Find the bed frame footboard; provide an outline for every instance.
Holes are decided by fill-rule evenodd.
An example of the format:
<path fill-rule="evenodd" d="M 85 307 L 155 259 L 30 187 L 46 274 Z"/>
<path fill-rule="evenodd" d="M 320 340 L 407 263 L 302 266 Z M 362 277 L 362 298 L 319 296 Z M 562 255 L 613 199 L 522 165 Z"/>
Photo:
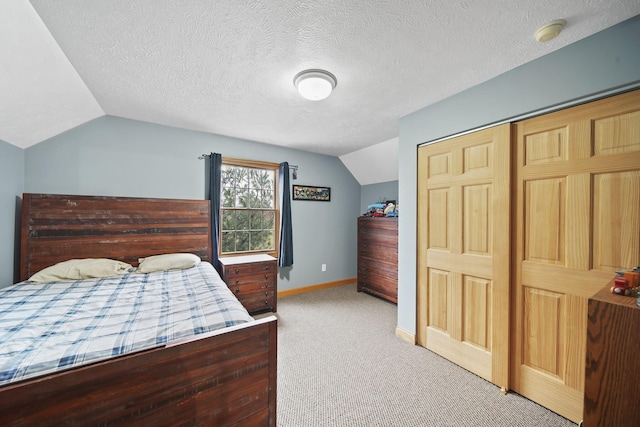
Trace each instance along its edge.
<path fill-rule="evenodd" d="M 0 387 L 0 425 L 5 426 L 106 426 L 125 425 L 148 426 L 192 426 L 201 425 L 230 426 L 235 425 L 276 426 L 277 318 L 270 316 L 253 322 L 217 331 L 189 340 L 93 364 Z"/>

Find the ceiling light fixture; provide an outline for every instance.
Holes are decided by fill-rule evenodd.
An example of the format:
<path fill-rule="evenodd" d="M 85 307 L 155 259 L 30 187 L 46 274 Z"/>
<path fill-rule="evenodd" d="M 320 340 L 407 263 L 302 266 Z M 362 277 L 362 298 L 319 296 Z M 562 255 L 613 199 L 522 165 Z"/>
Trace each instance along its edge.
<path fill-rule="evenodd" d="M 309 100 L 316 101 L 324 99 L 328 97 L 337 84 L 337 80 L 334 75 L 326 71 L 318 69 L 308 69 L 297 74 L 294 78 L 294 84 L 301 96 Z"/>
<path fill-rule="evenodd" d="M 566 25 L 566 21 L 562 19 L 558 19 L 547 23 L 539 27 L 534 33 L 536 40 L 540 42 L 545 42 L 550 40 L 554 38 L 559 35 L 565 25 Z"/>

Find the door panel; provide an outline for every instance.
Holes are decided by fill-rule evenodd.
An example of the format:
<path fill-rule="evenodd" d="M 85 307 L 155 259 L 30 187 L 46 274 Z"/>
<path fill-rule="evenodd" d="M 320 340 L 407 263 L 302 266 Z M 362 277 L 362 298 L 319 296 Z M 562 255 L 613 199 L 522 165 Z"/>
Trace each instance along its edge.
<path fill-rule="evenodd" d="M 488 352 L 491 351 L 491 287 L 491 281 L 483 278 L 474 277 L 465 275 L 463 278 L 463 320 L 464 318 L 462 341 L 472 344 Z"/>
<path fill-rule="evenodd" d="M 616 269 L 633 267 L 640 263 L 640 92 L 637 91 L 516 123 L 516 235 L 514 295 L 515 319 L 512 332 L 513 353 L 512 372 L 514 390 L 576 422 L 582 420 L 586 341 L 587 300 L 612 278 Z"/>
<path fill-rule="evenodd" d="M 616 269 L 618 265 L 633 266 L 640 257 L 640 248 L 634 240 L 640 232 L 640 217 L 637 212 L 640 205 L 640 170 L 611 173 L 595 174 L 594 179 L 594 189 L 593 193 L 594 203 L 594 268 L 610 270 Z M 619 226 L 612 230 L 609 224 L 619 224 Z"/>
<path fill-rule="evenodd" d="M 565 178 L 552 178 L 553 179 L 527 181 L 525 185 L 526 205 L 526 210 L 524 214 L 525 224 L 525 259 L 548 264 L 564 264 L 565 259 L 564 248 L 564 222 L 566 182 Z"/>
<path fill-rule="evenodd" d="M 429 205 L 431 208 L 428 215 L 429 221 L 428 227 L 429 245 L 430 248 L 450 251 L 449 242 L 450 229 L 449 224 L 450 219 L 449 214 L 450 209 L 449 204 L 449 188 L 440 188 L 429 191 Z"/>
<path fill-rule="evenodd" d="M 418 231 L 418 343 L 501 387 L 508 388 L 509 316 L 509 219 L 510 127 L 508 124 L 419 148 L 418 181 L 419 200 Z"/>
<path fill-rule="evenodd" d="M 563 360 L 558 357 L 559 350 L 562 346 L 563 337 L 562 330 L 558 324 L 559 319 L 563 317 L 563 294 L 532 288 L 524 288 L 524 329 L 525 333 L 524 340 L 524 364 L 556 378 L 562 378 Z"/>
<path fill-rule="evenodd" d="M 473 185 L 463 187 L 463 196 L 464 200 L 463 207 L 463 253 L 487 256 L 491 255 L 492 224 L 490 220 L 492 214 L 491 209 L 491 185 L 487 184 Z"/>
<path fill-rule="evenodd" d="M 448 329 L 449 298 L 451 285 L 449 280 L 450 276 L 449 272 L 435 269 L 429 269 L 429 281 L 430 281 L 428 302 L 429 306 L 429 323 L 432 327 L 446 332 Z"/>

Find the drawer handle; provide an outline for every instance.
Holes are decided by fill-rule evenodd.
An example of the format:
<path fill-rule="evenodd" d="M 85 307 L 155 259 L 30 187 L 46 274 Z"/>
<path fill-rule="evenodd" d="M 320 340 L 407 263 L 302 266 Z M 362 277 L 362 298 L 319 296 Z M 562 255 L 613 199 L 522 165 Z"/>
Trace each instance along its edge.
<path fill-rule="evenodd" d="M 241 271 L 238 269 L 236 269 L 235 272 L 237 274 Z"/>
<path fill-rule="evenodd" d="M 265 296 L 268 296 L 268 292 L 265 292 Z"/>
<path fill-rule="evenodd" d="M 264 278 L 266 279 L 264 280 L 268 280 L 269 279 L 269 275 L 267 273 Z"/>
<path fill-rule="evenodd" d="M 238 284 L 239 283 L 239 279 L 235 279 L 235 283 Z"/>
<path fill-rule="evenodd" d="M 270 265 L 265 265 L 264 269 L 265 267 L 265 270 L 270 270 Z"/>
<path fill-rule="evenodd" d="M 265 283 L 265 288 L 268 288 L 269 287 L 269 283 Z"/>
<path fill-rule="evenodd" d="M 267 299 L 265 302 L 265 305 L 269 305 L 269 301 Z"/>
<path fill-rule="evenodd" d="M 236 288 L 235 291 L 237 293 L 239 293 L 240 289 L 238 288 Z"/>

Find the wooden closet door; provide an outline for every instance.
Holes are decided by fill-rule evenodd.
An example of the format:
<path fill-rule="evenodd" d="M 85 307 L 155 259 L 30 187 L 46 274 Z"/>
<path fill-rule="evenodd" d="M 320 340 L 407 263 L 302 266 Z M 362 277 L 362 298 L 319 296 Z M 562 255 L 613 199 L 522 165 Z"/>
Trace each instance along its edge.
<path fill-rule="evenodd" d="M 509 211 L 510 125 L 506 124 L 419 148 L 418 197 L 418 343 L 501 387 L 508 388 L 509 314 Z"/>
<path fill-rule="evenodd" d="M 582 420 L 585 365 L 587 310 L 588 299 L 604 286 L 614 275 L 615 269 L 635 267 L 640 261 L 640 92 L 636 91 L 517 123 L 516 231 L 517 241 L 515 257 L 515 322 L 512 338 L 514 344 L 513 373 L 513 390 L 576 422 Z"/>

